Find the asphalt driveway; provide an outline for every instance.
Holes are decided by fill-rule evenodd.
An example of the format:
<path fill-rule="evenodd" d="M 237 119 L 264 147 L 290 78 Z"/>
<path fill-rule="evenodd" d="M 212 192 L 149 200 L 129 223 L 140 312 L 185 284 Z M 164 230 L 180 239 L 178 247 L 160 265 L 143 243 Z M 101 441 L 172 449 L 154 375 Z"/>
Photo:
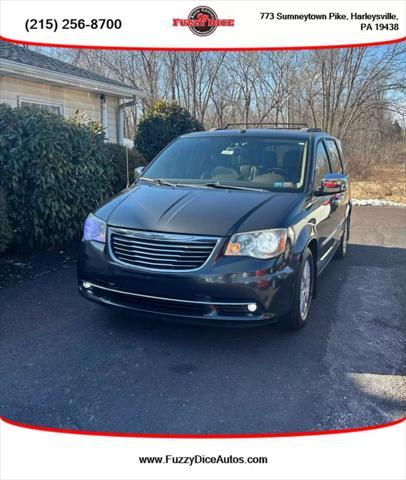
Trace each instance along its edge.
<path fill-rule="evenodd" d="M 350 250 L 345 261 L 331 263 L 321 276 L 318 299 L 313 305 L 309 324 L 300 333 L 290 334 L 270 326 L 251 329 L 225 329 L 172 324 L 133 318 L 124 314 L 111 312 L 81 298 L 76 292 L 75 266 L 42 271 L 16 285 L 0 289 L 0 415 L 24 423 L 74 429 L 132 432 L 215 433 L 283 432 L 354 427 L 382 423 L 404 416 L 406 411 L 405 327 L 406 243 L 406 208 L 362 207 L 354 210 Z"/>

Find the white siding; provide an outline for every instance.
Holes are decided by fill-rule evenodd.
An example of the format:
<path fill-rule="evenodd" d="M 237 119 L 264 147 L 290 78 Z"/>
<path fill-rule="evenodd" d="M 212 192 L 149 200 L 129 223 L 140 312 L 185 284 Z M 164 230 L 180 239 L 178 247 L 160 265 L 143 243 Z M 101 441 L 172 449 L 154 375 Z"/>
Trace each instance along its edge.
<path fill-rule="evenodd" d="M 97 121 L 101 121 L 101 108 L 99 95 L 89 92 L 39 83 L 2 76 L 0 76 L 0 103 L 4 102 L 13 106 L 17 106 L 20 98 L 35 101 L 41 101 L 62 105 L 64 116 L 69 117 L 77 112 L 86 112 L 89 118 Z M 118 97 L 110 96 L 106 96 L 106 100 L 108 112 L 108 140 L 111 142 L 117 142 L 117 125 L 118 103 Z"/>

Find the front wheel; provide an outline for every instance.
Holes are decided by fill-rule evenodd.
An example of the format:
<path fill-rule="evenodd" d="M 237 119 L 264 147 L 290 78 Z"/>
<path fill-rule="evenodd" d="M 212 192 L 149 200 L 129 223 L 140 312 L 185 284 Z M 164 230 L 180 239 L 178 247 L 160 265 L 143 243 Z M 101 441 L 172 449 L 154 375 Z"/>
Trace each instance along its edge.
<path fill-rule="evenodd" d="M 298 277 L 291 311 L 282 319 L 283 325 L 290 330 L 296 331 L 302 328 L 306 323 L 309 313 L 313 296 L 314 280 L 314 265 L 312 252 L 308 249 L 306 249 L 303 255 L 301 263 L 299 267 Z"/>

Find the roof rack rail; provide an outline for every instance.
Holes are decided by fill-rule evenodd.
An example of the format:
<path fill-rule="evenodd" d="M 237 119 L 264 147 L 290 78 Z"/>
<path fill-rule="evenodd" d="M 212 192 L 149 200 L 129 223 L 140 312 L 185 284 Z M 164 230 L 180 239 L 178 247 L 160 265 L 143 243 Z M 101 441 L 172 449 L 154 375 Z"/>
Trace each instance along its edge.
<path fill-rule="evenodd" d="M 222 129 L 227 129 L 234 126 L 239 127 L 247 128 L 249 126 L 253 126 L 257 128 L 264 126 L 271 126 L 271 128 L 290 129 L 307 129 L 310 127 L 306 123 L 286 122 L 287 123 L 281 122 L 253 122 L 249 123 L 244 122 L 240 123 L 229 123 Z"/>
<path fill-rule="evenodd" d="M 313 132 L 322 132 L 325 130 L 318 128 L 307 128 L 306 131 L 310 133 Z"/>

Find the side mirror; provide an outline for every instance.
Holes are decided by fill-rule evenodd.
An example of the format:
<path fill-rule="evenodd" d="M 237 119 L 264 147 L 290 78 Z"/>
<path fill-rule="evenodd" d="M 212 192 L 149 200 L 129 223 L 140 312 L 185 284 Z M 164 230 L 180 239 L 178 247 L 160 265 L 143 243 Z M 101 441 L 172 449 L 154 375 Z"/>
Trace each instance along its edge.
<path fill-rule="evenodd" d="M 316 195 L 327 195 L 336 194 L 344 192 L 348 189 L 348 178 L 346 175 L 339 173 L 331 173 L 324 176 L 322 180 L 319 188 L 315 192 Z"/>
<path fill-rule="evenodd" d="M 134 183 L 136 183 L 141 176 L 145 168 L 146 167 L 138 167 L 134 169 Z"/>

